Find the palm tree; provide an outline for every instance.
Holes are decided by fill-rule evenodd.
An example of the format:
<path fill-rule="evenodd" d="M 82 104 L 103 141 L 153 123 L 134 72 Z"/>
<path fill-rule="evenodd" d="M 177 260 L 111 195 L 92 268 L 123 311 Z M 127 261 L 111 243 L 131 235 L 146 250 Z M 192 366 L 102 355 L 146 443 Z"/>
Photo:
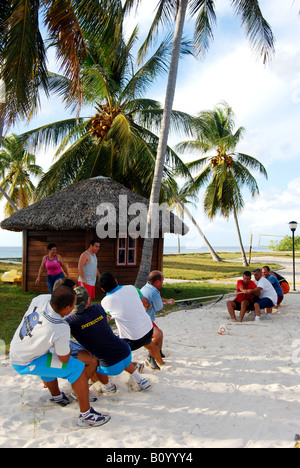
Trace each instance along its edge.
<path fill-rule="evenodd" d="M 49 144 L 60 144 L 56 154 L 56 161 L 42 178 L 37 188 L 38 197 L 46 196 L 74 182 L 101 175 L 110 177 L 137 192 L 149 198 L 151 190 L 158 142 L 158 138 L 155 133 L 160 127 L 163 110 L 158 102 L 144 97 L 146 91 L 158 75 L 167 71 L 171 55 L 171 38 L 167 37 L 143 66 L 136 69 L 132 52 L 138 37 L 136 28 L 127 42 L 123 39 L 121 23 L 120 24 L 117 46 L 113 54 L 110 47 L 105 47 L 94 37 L 87 41 L 87 49 L 88 55 L 80 74 L 83 102 L 91 106 L 95 106 L 95 115 L 79 119 L 75 118 L 53 123 L 26 133 L 22 137 L 34 146 L 42 143 Z M 189 171 L 172 149 L 167 147 L 167 157 L 163 172 L 164 185 L 173 183 L 172 170 L 175 166 L 186 176 L 190 177 Z M 172 111 L 171 123 L 175 131 L 188 134 L 193 121 L 191 116 L 182 112 Z M 51 89 L 60 95 L 65 95 L 69 80 L 63 76 L 52 74 L 50 78 Z M 182 53 L 189 53 L 188 44 L 183 44 Z M 74 100 L 66 100 L 66 105 L 72 105 Z M 161 203 L 166 198 L 162 189 Z"/>
<path fill-rule="evenodd" d="M 267 173 L 264 167 L 258 160 L 251 156 L 239 152 L 235 149 L 243 136 L 245 128 L 241 127 L 234 131 L 235 123 L 235 117 L 232 109 L 226 103 L 222 103 L 212 111 L 203 111 L 195 121 L 196 140 L 183 142 L 177 146 L 178 152 L 193 151 L 209 155 L 188 164 L 190 170 L 202 170 L 194 179 L 193 186 L 196 191 L 208 184 L 204 198 L 204 210 L 211 220 L 219 213 L 227 219 L 233 214 L 237 230 L 244 266 L 248 266 L 241 237 L 237 214 L 245 207 L 241 189 L 246 185 L 253 197 L 259 194 L 258 184 L 252 174 L 253 171 L 257 171 L 267 179 Z"/>
<path fill-rule="evenodd" d="M 10 198 L 16 206 L 16 209 L 21 209 L 29 205 L 32 201 L 35 187 L 31 179 L 32 176 L 37 177 L 41 176 L 42 170 L 40 166 L 36 165 L 35 160 L 35 155 L 28 152 L 24 147 L 21 138 L 14 134 L 13 134 L 3 139 L 3 145 L 0 151 L 0 165 L 1 187 L 8 193 Z M 15 210 L 9 202 L 5 206 L 5 215 L 10 216 Z"/>
<path fill-rule="evenodd" d="M 109 42 L 114 50 L 113 31 L 118 27 L 119 13 L 123 9 L 121 0 L 86 0 L 42 0 L 38 1 L 16 0 L 0 0 L 0 82 L 4 83 L 5 89 L 5 101 L 0 103 L 0 148 L 4 129 L 9 129 L 19 119 L 29 121 L 39 110 L 41 89 L 49 97 L 49 84 L 47 70 L 47 42 L 51 41 L 50 46 L 56 47 L 58 59 L 66 75 L 69 79 L 69 86 L 66 91 L 78 104 L 78 116 L 82 100 L 82 91 L 79 77 L 80 69 L 87 55 L 85 41 L 83 35 L 83 29 L 91 31 L 105 42 Z M 0 192 L 16 211 L 15 205 L 4 190 L 0 186 Z M 43 25 L 47 32 L 48 36 L 45 40 L 41 31 L 41 18 L 43 18 Z"/>
<path fill-rule="evenodd" d="M 121 0 L 61 0 L 41 0 L 37 1 L 15 0 L 2 0 L 0 10 L 0 61 L 1 65 L 0 76 L 4 81 L 6 86 L 6 102 L 5 111 L 2 117 L 8 126 L 14 124 L 18 118 L 26 120 L 31 118 L 38 110 L 41 89 L 49 96 L 49 82 L 47 72 L 47 47 L 52 46 L 56 48 L 58 60 L 65 74 L 69 79 L 68 94 L 77 100 L 80 108 L 82 91 L 79 74 L 82 65 L 87 56 L 87 50 L 83 30 L 89 30 L 106 42 L 110 35 L 110 43 L 113 48 L 113 32 L 119 20 L 119 13 L 122 8 Z M 42 34 L 41 23 L 46 31 L 47 37 Z"/>
<path fill-rule="evenodd" d="M 170 125 L 170 118 L 174 100 L 179 61 L 179 54 L 186 16 L 189 6 L 191 16 L 196 18 L 194 42 L 196 51 L 200 55 L 206 52 L 213 37 L 213 26 L 216 21 L 215 5 L 213 0 L 159 0 L 156 16 L 144 45 L 141 50 L 141 58 L 151 42 L 160 23 L 176 19 L 176 24 L 173 45 L 173 50 L 169 73 L 164 112 L 156 162 L 155 172 L 150 200 L 148 216 L 148 226 L 150 231 L 151 216 L 154 204 L 158 202 L 160 194 L 162 178 Z M 274 38 L 270 27 L 264 18 L 260 9 L 258 0 L 229 0 L 236 13 L 240 18 L 252 45 L 263 58 L 266 63 L 274 50 Z M 138 287 L 146 283 L 151 267 L 153 248 L 153 240 L 149 236 L 144 242 L 141 265 L 136 282 Z M 140 4 L 141 0 L 126 0 L 125 5 L 127 9 Z"/>

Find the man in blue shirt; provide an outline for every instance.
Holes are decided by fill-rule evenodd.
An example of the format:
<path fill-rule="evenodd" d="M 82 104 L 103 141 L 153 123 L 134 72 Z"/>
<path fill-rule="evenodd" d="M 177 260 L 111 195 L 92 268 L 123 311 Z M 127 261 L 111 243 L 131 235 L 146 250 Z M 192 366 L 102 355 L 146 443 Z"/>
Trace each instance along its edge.
<path fill-rule="evenodd" d="M 104 392 L 113 392 L 117 388 L 111 389 L 114 385 L 109 382 L 108 376 L 119 375 L 125 370 L 135 378 L 139 390 L 147 390 L 151 386 L 147 380 L 140 375 L 131 361 L 132 355 L 129 345 L 114 334 L 107 321 L 107 315 L 103 307 L 97 304 L 90 306 L 88 292 L 84 287 L 76 287 L 75 291 L 77 299 L 73 314 L 70 314 L 66 319 L 70 327 L 72 334 L 81 346 L 98 359 L 99 363 L 96 373 L 101 375 L 96 378 L 104 384 Z"/>
<path fill-rule="evenodd" d="M 149 302 L 151 307 L 146 310 L 152 321 L 154 329 L 153 334 L 152 340 L 156 345 L 159 349 L 163 358 L 164 356 L 161 350 L 163 341 L 163 333 L 161 329 L 155 324 L 156 313 L 162 311 L 164 307 L 164 304 L 175 304 L 173 299 L 166 300 L 161 297 L 161 290 L 163 285 L 164 279 L 163 273 L 156 270 L 151 272 L 148 279 L 148 283 L 141 289 L 142 294 Z M 153 369 L 159 369 L 159 367 L 152 356 L 149 355 L 146 360 L 146 364 Z"/>
<path fill-rule="evenodd" d="M 264 266 L 262 269 L 262 274 L 273 286 L 277 294 L 278 299 L 277 304 L 275 307 L 278 308 L 282 301 L 284 296 L 282 289 L 279 282 L 275 276 L 271 275 L 270 269 L 268 266 Z"/>

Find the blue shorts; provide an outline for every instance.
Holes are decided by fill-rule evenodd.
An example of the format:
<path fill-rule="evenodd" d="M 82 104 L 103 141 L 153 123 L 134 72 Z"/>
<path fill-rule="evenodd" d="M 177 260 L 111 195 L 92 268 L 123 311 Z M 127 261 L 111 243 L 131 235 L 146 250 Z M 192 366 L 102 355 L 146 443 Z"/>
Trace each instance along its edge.
<path fill-rule="evenodd" d="M 76 341 L 71 340 L 69 343 L 71 351 L 71 355 L 72 357 L 77 359 L 79 350 L 80 351 L 85 350 L 85 348 Z"/>
<path fill-rule="evenodd" d="M 13 368 L 21 375 L 34 375 L 40 377 L 40 379 L 46 382 L 51 382 L 59 378 L 67 380 L 72 384 L 76 382 L 82 373 L 85 367 L 84 363 L 78 360 L 71 357 L 67 363 L 62 363 L 59 359 L 57 355 L 49 352 L 48 353 L 36 359 L 26 366 L 21 366 L 12 364 Z"/>
<path fill-rule="evenodd" d="M 99 365 L 97 369 L 96 368 L 96 372 L 103 375 L 114 376 L 121 374 L 125 369 L 127 367 L 131 364 L 132 357 L 132 353 L 130 352 L 129 356 L 123 360 L 112 366 L 107 367 L 101 366 Z"/>
<path fill-rule="evenodd" d="M 257 302 L 259 305 L 260 309 L 271 308 L 275 305 L 271 299 L 267 298 L 261 298 L 263 299 L 259 299 Z"/>

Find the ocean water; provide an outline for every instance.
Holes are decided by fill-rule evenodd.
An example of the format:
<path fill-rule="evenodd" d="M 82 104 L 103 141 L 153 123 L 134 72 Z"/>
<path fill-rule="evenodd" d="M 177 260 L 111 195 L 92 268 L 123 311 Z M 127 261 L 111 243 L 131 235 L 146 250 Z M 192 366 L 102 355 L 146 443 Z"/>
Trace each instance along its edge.
<path fill-rule="evenodd" d="M 18 258 L 22 258 L 22 248 L 21 246 L 15 247 L 10 247 L 12 246 L 6 247 L 1 247 L 0 245 L 0 259 L 5 259 L 7 258 L 11 259 Z"/>

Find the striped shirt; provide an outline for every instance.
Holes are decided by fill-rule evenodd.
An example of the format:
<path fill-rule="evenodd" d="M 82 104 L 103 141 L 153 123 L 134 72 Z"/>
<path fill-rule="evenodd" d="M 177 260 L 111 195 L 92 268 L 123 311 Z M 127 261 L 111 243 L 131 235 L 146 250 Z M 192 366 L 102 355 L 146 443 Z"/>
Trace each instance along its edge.
<path fill-rule="evenodd" d="M 12 364 L 24 366 L 28 365 L 34 360 L 44 355 L 49 351 L 53 352 L 59 356 L 67 356 L 70 352 L 70 348 L 69 344 L 70 338 L 70 328 L 67 322 L 58 314 L 54 311 L 50 304 L 51 295 L 41 295 L 33 299 L 16 332 L 10 345 L 10 358 Z"/>

